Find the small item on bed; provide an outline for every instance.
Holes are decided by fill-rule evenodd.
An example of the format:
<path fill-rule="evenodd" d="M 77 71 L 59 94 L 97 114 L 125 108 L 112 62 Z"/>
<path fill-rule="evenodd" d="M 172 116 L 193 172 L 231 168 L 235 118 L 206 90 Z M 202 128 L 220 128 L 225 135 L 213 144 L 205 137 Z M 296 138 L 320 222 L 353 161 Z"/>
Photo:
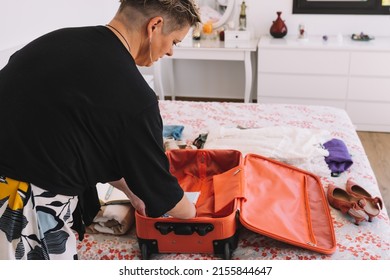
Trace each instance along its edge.
<path fill-rule="evenodd" d="M 206 141 L 208 134 L 206 133 L 202 134 L 198 134 L 200 135 L 193 141 L 193 145 L 197 147 L 198 149 L 202 149 L 203 148 L 205 143 L 206 143 Z"/>
<path fill-rule="evenodd" d="M 175 140 L 171 138 L 166 138 L 168 139 L 164 139 L 164 147 L 165 151 L 177 149 L 180 149 L 178 145 Z"/>
<path fill-rule="evenodd" d="M 327 142 L 323 144 L 324 148 L 329 151 L 329 156 L 325 157 L 325 160 L 328 166 L 331 171 L 331 176 L 336 177 L 340 176 L 343 172 L 347 170 L 352 166 L 353 162 L 350 154 L 345 144 L 342 140 L 334 138 Z"/>
<path fill-rule="evenodd" d="M 127 204 L 131 204 L 130 199 L 120 190 L 107 183 L 103 184 L 104 183 L 98 183 L 97 185 L 97 189 L 100 202 L 102 206 L 108 205 Z"/>
<path fill-rule="evenodd" d="M 180 140 L 182 136 L 182 133 L 184 129 L 184 126 L 180 125 L 164 125 L 163 128 L 163 137 L 166 138 L 172 138 L 175 140 Z"/>
<path fill-rule="evenodd" d="M 181 140 L 175 140 L 171 138 L 165 138 L 164 141 L 164 147 L 165 151 L 180 149 L 197 149 L 197 147 L 190 142 L 188 142 Z"/>

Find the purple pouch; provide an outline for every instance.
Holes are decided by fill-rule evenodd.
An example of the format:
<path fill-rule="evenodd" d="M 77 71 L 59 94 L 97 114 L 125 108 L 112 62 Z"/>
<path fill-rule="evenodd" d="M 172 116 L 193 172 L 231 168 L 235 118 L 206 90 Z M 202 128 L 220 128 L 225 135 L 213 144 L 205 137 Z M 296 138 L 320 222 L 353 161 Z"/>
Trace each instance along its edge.
<path fill-rule="evenodd" d="M 345 144 L 342 140 L 337 139 L 333 139 L 323 144 L 324 148 L 328 150 L 329 156 L 325 157 L 326 162 L 331 171 L 331 175 L 334 177 L 338 176 L 343 172 L 350 168 L 353 162 L 347 148 Z"/>

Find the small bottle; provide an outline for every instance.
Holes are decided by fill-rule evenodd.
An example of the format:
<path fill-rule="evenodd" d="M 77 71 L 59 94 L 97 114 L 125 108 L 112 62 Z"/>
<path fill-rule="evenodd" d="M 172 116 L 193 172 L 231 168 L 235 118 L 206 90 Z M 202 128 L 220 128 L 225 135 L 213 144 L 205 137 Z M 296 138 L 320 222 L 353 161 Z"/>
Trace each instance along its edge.
<path fill-rule="evenodd" d="M 219 33 L 219 39 L 220 41 L 224 41 L 225 35 L 225 29 L 223 26 L 219 31 L 218 35 Z"/>
<path fill-rule="evenodd" d="M 304 24 L 299 24 L 299 28 L 298 26 L 299 32 L 299 39 L 304 39 L 306 35 L 305 32 L 305 28 Z"/>
<path fill-rule="evenodd" d="M 245 3 L 245 0 L 243 0 L 241 5 L 241 9 L 239 17 L 239 30 L 246 30 L 246 24 L 247 26 L 246 17 L 246 7 L 247 7 Z"/>

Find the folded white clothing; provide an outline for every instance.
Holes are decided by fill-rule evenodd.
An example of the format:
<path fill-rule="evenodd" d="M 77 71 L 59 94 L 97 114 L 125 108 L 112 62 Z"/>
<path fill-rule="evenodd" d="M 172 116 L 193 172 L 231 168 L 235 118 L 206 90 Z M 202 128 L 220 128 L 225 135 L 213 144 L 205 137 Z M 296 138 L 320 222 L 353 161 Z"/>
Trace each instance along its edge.
<path fill-rule="evenodd" d="M 135 211 L 131 204 L 127 204 L 123 205 L 108 205 L 102 206 L 96 217 L 94 219 L 92 224 L 87 228 L 87 232 L 92 233 L 106 233 L 116 235 L 122 235 L 128 232 L 131 227 L 134 223 L 134 215 Z"/>
<path fill-rule="evenodd" d="M 328 151 L 321 145 L 332 138 L 329 132 L 325 130 L 300 128 L 295 127 L 275 126 L 270 127 L 243 129 L 235 127 L 231 128 L 223 127 L 215 127 L 209 131 L 207 139 L 204 148 L 207 149 L 233 149 L 241 151 L 244 156 L 249 153 L 258 154 L 293 165 L 318 174 L 329 174 L 329 169 L 324 161 L 324 157 L 329 155 Z"/>

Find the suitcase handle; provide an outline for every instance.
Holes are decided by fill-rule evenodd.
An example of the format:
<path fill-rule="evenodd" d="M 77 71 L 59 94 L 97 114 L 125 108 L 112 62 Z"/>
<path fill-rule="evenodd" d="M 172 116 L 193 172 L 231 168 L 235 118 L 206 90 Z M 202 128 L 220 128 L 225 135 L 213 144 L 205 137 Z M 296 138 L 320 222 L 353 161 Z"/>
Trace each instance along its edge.
<path fill-rule="evenodd" d="M 195 226 L 195 230 L 200 236 L 204 236 L 210 232 L 214 230 L 214 228 L 213 224 L 195 224 L 197 225 L 193 225 Z"/>
<path fill-rule="evenodd" d="M 212 224 L 204 223 L 197 223 L 193 224 L 189 223 L 168 223 L 158 222 L 156 223 L 155 224 L 155 228 L 160 231 L 161 235 L 166 235 L 171 232 L 173 231 L 175 235 L 191 235 L 195 232 L 197 232 L 199 236 L 204 236 L 210 232 L 214 230 L 214 226 Z"/>

